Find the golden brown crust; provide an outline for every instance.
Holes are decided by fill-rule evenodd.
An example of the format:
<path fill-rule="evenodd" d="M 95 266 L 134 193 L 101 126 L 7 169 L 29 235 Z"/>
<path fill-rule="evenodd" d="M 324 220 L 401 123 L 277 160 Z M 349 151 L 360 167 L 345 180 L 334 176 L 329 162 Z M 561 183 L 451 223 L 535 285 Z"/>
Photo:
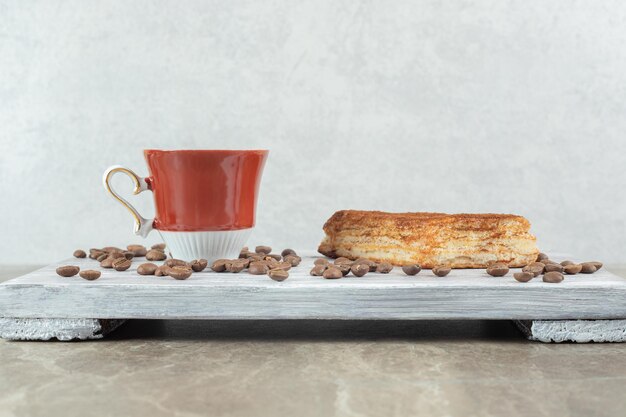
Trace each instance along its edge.
<path fill-rule="evenodd" d="M 366 257 L 377 262 L 390 262 L 396 265 L 418 263 L 425 268 L 431 268 L 438 264 L 446 263 L 455 268 L 485 268 L 490 261 L 500 261 L 508 263 L 512 267 L 523 266 L 535 260 L 538 253 L 533 235 L 529 233 L 530 223 L 522 216 L 507 214 L 454 214 L 432 213 L 390 213 L 375 211 L 342 210 L 334 213 L 324 226 L 326 236 L 318 248 L 319 252 L 330 257 L 344 256 L 353 259 L 360 257 Z"/>

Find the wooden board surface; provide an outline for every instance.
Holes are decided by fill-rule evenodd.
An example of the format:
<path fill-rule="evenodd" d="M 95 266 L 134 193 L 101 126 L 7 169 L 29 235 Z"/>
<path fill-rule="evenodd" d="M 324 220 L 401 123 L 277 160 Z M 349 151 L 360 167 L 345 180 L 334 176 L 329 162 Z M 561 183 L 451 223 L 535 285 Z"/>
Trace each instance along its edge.
<path fill-rule="evenodd" d="M 177 281 L 167 277 L 139 276 L 134 269 L 144 260 L 136 260 L 128 271 L 103 270 L 102 277 L 95 281 L 86 281 L 78 277 L 64 278 L 55 275 L 55 267 L 64 264 L 73 264 L 85 269 L 99 269 L 95 261 L 88 259 L 73 259 L 51 265 L 18 278 L 0 284 L 0 317 L 29 318 L 163 318 L 186 319 L 507 319 L 605 319 L 626 318 L 626 280 L 603 269 L 595 274 L 570 276 L 561 284 L 543 283 L 540 278 L 525 284 L 516 282 L 512 276 L 513 270 L 504 278 L 489 277 L 484 270 L 453 270 L 449 276 L 440 279 L 426 269 L 413 277 L 405 276 L 398 267 L 388 275 L 369 274 L 361 278 L 351 276 L 337 280 L 328 280 L 308 275 L 314 258 L 305 256 L 301 265 L 291 270 L 289 279 L 281 283 L 273 281 L 266 276 L 255 276 L 247 274 L 215 273 L 209 270 L 194 274 L 189 280 Z"/>

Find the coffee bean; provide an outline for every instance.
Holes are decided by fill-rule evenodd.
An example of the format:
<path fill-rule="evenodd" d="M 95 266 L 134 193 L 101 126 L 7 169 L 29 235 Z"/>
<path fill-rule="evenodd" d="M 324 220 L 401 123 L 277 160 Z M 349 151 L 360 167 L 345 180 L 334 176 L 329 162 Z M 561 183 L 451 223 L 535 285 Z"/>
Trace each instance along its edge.
<path fill-rule="evenodd" d="M 351 263 L 353 262 L 349 259 L 345 257 L 340 257 L 334 260 L 334 264 L 337 265 L 344 263 Z"/>
<path fill-rule="evenodd" d="M 546 272 L 553 272 L 555 271 L 561 273 L 564 271 L 564 267 L 560 264 L 555 264 L 557 263 L 553 264 L 546 264 L 544 270 Z"/>
<path fill-rule="evenodd" d="M 281 269 L 287 271 L 292 268 L 291 263 L 287 262 L 278 262 L 271 265 L 270 266 L 270 270 L 279 269 Z"/>
<path fill-rule="evenodd" d="M 152 249 L 147 252 L 146 256 L 146 260 L 153 261 L 161 261 L 166 259 L 167 257 L 164 252 L 154 249 Z"/>
<path fill-rule="evenodd" d="M 108 246 L 101 249 L 105 252 L 111 253 L 114 252 L 122 252 L 124 251 L 120 248 L 111 246 Z"/>
<path fill-rule="evenodd" d="M 384 262 L 377 265 L 376 272 L 384 274 L 386 274 L 392 271 L 393 269 L 393 265 L 389 264 L 391 263 Z"/>
<path fill-rule="evenodd" d="M 288 254 L 290 255 L 286 255 L 283 259 L 283 261 L 288 262 L 293 266 L 298 266 L 301 262 L 302 258 L 299 256 L 292 254 Z"/>
<path fill-rule="evenodd" d="M 560 272 L 553 271 L 551 272 L 546 272 L 543 276 L 543 281 L 549 283 L 559 283 L 563 281 L 564 277 Z"/>
<path fill-rule="evenodd" d="M 289 255 L 297 255 L 297 253 L 292 249 L 285 249 L 281 252 L 281 256 L 285 257 Z"/>
<path fill-rule="evenodd" d="M 343 277 L 343 274 L 341 270 L 335 266 L 331 266 L 325 270 L 322 275 L 324 278 L 329 279 L 338 279 Z"/>
<path fill-rule="evenodd" d="M 168 273 L 169 276 L 177 280 L 184 280 L 188 278 L 192 275 L 192 270 L 190 267 L 186 266 L 174 266 L 169 268 Z"/>
<path fill-rule="evenodd" d="M 575 263 L 569 260 L 565 260 L 560 263 L 560 265 L 565 266 L 563 267 L 570 265 L 574 265 Z"/>
<path fill-rule="evenodd" d="M 137 267 L 137 273 L 141 275 L 154 275 L 158 267 L 153 263 L 143 263 Z"/>
<path fill-rule="evenodd" d="M 86 258 L 87 255 L 85 251 L 80 249 L 78 249 L 73 252 L 73 256 L 77 258 Z"/>
<path fill-rule="evenodd" d="M 544 264 L 540 262 L 534 262 L 522 268 L 522 272 L 529 272 L 533 274 L 535 278 L 536 277 L 541 274 L 542 274 L 545 268 L 545 264 Z"/>
<path fill-rule="evenodd" d="M 258 246 L 255 248 L 255 252 L 259 254 L 267 254 L 271 253 L 272 248 L 268 246 Z"/>
<path fill-rule="evenodd" d="M 190 266 L 189 263 L 183 260 L 177 259 L 167 259 L 164 264 L 170 267 L 179 266 L 183 266 L 188 267 Z"/>
<path fill-rule="evenodd" d="M 327 268 L 327 265 L 322 264 L 318 264 L 313 267 L 310 272 L 310 275 L 315 276 L 322 276 L 324 272 Z"/>
<path fill-rule="evenodd" d="M 587 263 L 593 264 L 596 268 L 596 271 L 600 270 L 602 268 L 603 264 L 602 262 L 594 261 L 590 262 Z"/>
<path fill-rule="evenodd" d="M 353 263 L 350 269 L 354 276 L 358 277 L 362 277 L 363 276 L 367 273 L 369 272 L 369 267 L 370 266 L 365 263 Z"/>
<path fill-rule="evenodd" d="M 417 274 L 421 271 L 421 269 L 420 265 L 416 264 L 412 264 L 410 265 L 406 265 L 402 267 L 402 270 L 406 275 L 413 276 Z"/>
<path fill-rule="evenodd" d="M 377 263 L 365 258 L 359 258 L 353 263 L 364 263 L 368 265 L 369 267 L 369 272 L 375 272 L 377 268 Z"/>
<path fill-rule="evenodd" d="M 225 259 L 218 259 L 211 264 L 211 269 L 215 272 L 224 272 L 226 269 L 226 263 L 229 261 Z"/>
<path fill-rule="evenodd" d="M 433 267 L 432 271 L 436 276 L 440 277 L 444 277 L 448 275 L 451 271 L 451 267 L 447 265 L 440 265 Z"/>
<path fill-rule="evenodd" d="M 108 254 L 109 258 L 114 259 L 125 258 L 125 256 L 123 252 L 119 251 L 109 251 Z"/>
<path fill-rule="evenodd" d="M 199 259 L 191 262 L 191 267 L 194 272 L 200 272 L 204 270 L 207 266 L 209 262 L 205 259 Z"/>
<path fill-rule="evenodd" d="M 587 274 L 591 274 L 596 272 L 597 270 L 596 266 L 593 263 L 587 262 L 581 264 L 581 273 Z"/>
<path fill-rule="evenodd" d="M 495 263 L 486 269 L 487 273 L 492 276 L 496 277 L 500 277 L 504 276 L 509 272 L 509 268 L 508 265 L 501 263 Z"/>
<path fill-rule="evenodd" d="M 245 268 L 245 264 L 241 262 L 232 261 L 227 263 L 226 264 L 226 271 L 233 273 L 238 273 L 244 270 Z"/>
<path fill-rule="evenodd" d="M 89 250 L 89 258 L 94 259 L 96 259 L 103 254 L 105 254 L 105 252 L 100 249 L 97 249 L 93 248 Z"/>
<path fill-rule="evenodd" d="M 251 262 L 248 269 L 248 272 L 253 275 L 264 275 L 268 273 L 269 269 L 268 265 L 264 263 L 259 261 L 254 261 L 256 262 Z"/>
<path fill-rule="evenodd" d="M 108 254 L 104 253 L 103 253 L 99 256 L 98 256 L 96 260 L 99 262 L 101 262 L 105 259 L 108 258 Z"/>
<path fill-rule="evenodd" d="M 127 246 L 127 250 L 131 252 L 132 252 L 135 257 L 145 257 L 147 253 L 147 249 L 142 245 L 133 244 Z"/>
<path fill-rule="evenodd" d="M 118 271 L 124 271 L 130 268 L 131 264 L 132 264 L 130 260 L 124 257 L 122 257 L 114 260 L 112 265 L 115 270 Z"/>
<path fill-rule="evenodd" d="M 158 267 L 157 268 L 154 273 L 155 276 L 168 276 L 170 268 L 166 265 L 162 265 Z"/>
<path fill-rule="evenodd" d="M 108 269 L 113 267 L 113 262 L 117 259 L 115 258 L 111 258 L 111 257 L 107 255 L 107 257 L 99 263 L 102 268 L 104 268 Z"/>
<path fill-rule="evenodd" d="M 84 270 L 79 272 L 79 276 L 84 279 L 90 281 L 98 279 L 101 275 L 101 272 L 96 270 Z"/>
<path fill-rule="evenodd" d="M 564 267 L 564 272 L 567 274 L 572 275 L 580 273 L 582 269 L 582 265 L 580 264 L 569 264 L 565 266 Z"/>
<path fill-rule="evenodd" d="M 267 254 L 266 256 L 266 260 L 267 258 L 271 258 L 277 261 L 281 261 L 282 260 L 282 256 L 277 254 Z"/>
<path fill-rule="evenodd" d="M 56 273 L 61 276 L 64 277 L 70 277 L 74 276 L 79 273 L 80 269 L 78 266 L 72 266 L 68 265 L 66 266 L 61 266 L 57 268 L 56 269 Z"/>
<path fill-rule="evenodd" d="M 539 253 L 537 258 L 536 260 L 537 262 L 541 262 L 549 259 L 549 256 L 544 253 Z"/>
<path fill-rule="evenodd" d="M 124 251 L 126 252 L 123 252 L 123 255 L 126 259 L 131 260 L 135 257 L 134 256 L 133 252 L 128 251 Z"/>
<path fill-rule="evenodd" d="M 520 282 L 527 282 L 531 280 L 534 276 L 533 273 L 529 272 L 516 272 L 518 273 L 514 273 L 513 275 L 516 280 Z"/>
<path fill-rule="evenodd" d="M 349 274 L 351 270 L 352 263 L 351 262 L 349 263 L 341 263 L 335 266 L 337 268 L 341 271 L 343 276 L 345 276 Z"/>
<path fill-rule="evenodd" d="M 329 263 L 329 261 L 327 259 L 323 258 L 319 258 L 314 261 L 314 265 L 328 265 Z"/>
<path fill-rule="evenodd" d="M 268 274 L 271 279 L 275 281 L 281 282 L 288 278 L 289 275 L 287 271 L 283 269 L 272 269 L 274 270 L 270 270 Z"/>
<path fill-rule="evenodd" d="M 164 251 L 166 247 L 165 243 L 158 243 L 151 246 L 151 249 L 156 250 Z"/>
<path fill-rule="evenodd" d="M 250 261 L 250 262 L 261 261 L 264 259 L 264 256 L 255 253 L 251 253 L 246 259 Z"/>

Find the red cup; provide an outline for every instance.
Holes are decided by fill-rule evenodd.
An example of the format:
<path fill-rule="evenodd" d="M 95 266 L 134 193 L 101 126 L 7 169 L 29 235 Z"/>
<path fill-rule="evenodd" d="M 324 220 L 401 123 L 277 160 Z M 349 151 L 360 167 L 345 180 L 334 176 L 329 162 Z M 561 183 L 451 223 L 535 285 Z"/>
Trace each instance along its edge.
<path fill-rule="evenodd" d="M 135 219 L 135 233 L 144 237 L 153 229 L 157 228 L 173 257 L 188 260 L 203 258 L 209 260 L 236 257 L 248 238 L 255 223 L 256 202 L 263 169 L 268 154 L 267 150 L 177 150 L 169 151 L 148 149 L 144 153 L 150 176 L 142 179 L 129 169 L 115 165 L 105 171 L 103 181 L 105 189 L 131 212 Z M 132 205 L 117 194 L 110 185 L 111 177 L 118 172 L 124 172 L 135 182 L 135 195 L 148 189 L 153 192 L 156 215 L 154 219 L 144 219 Z"/>

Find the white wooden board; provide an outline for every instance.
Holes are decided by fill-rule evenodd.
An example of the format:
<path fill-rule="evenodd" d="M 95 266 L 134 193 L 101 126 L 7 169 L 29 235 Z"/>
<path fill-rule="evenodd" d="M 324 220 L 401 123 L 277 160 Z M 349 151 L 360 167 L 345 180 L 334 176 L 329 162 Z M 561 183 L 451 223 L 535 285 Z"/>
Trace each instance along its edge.
<path fill-rule="evenodd" d="M 98 264 L 90 259 L 70 259 L 0 284 L 0 317 L 21 318 L 94 318 L 105 319 L 154 318 L 187 319 L 515 319 L 523 320 L 586 319 L 626 319 L 626 280 L 603 269 L 595 274 L 570 276 L 561 284 L 543 283 L 540 278 L 527 283 L 518 283 L 512 276 L 513 270 L 504 278 L 489 277 L 484 270 L 453 270 L 449 276 L 439 279 L 427 269 L 412 277 L 404 275 L 399 268 L 386 275 L 372 273 L 360 278 L 349 276 L 335 281 L 308 275 L 314 258 L 305 256 L 301 265 L 291 270 L 289 279 L 281 283 L 273 281 L 266 276 L 210 272 L 195 273 L 189 280 L 177 281 L 167 277 L 139 276 L 134 269 L 145 260 L 136 260 L 128 271 L 103 270 L 102 277 L 95 281 L 86 281 L 78 277 L 62 278 L 54 273 L 58 265 L 73 264 L 85 269 L 99 269 Z"/>

